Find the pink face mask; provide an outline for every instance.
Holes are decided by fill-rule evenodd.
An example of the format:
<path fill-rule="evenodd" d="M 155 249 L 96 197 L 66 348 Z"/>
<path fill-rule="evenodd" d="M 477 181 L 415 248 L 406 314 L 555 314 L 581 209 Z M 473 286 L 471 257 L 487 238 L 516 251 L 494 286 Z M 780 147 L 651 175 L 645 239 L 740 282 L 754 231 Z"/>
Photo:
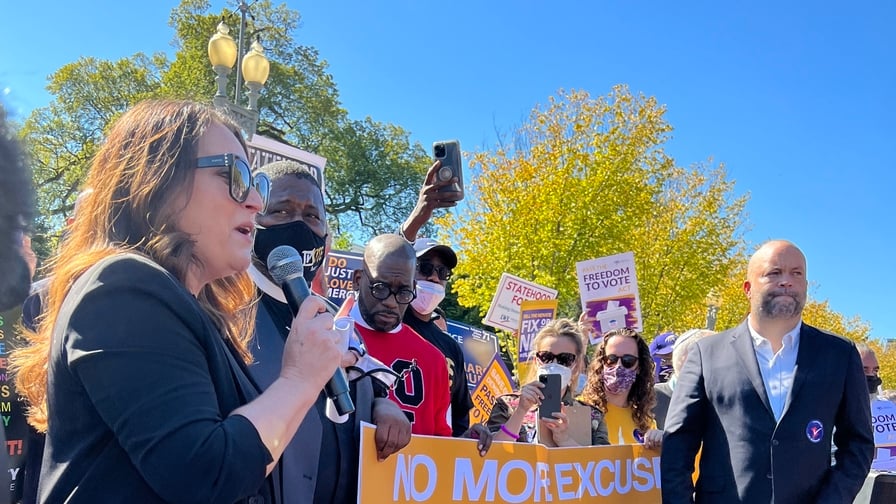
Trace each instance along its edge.
<path fill-rule="evenodd" d="M 628 369 L 620 364 L 610 368 L 604 368 L 602 377 L 606 391 L 611 394 L 618 395 L 627 392 L 633 385 L 637 377 L 637 369 Z"/>

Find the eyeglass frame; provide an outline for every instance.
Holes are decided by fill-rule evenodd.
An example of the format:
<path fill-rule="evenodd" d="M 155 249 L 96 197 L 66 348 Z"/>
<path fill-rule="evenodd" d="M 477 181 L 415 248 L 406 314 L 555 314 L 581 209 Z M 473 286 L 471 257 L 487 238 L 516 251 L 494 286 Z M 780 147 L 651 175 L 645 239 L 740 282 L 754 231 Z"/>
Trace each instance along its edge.
<path fill-rule="evenodd" d="M 631 354 L 625 354 L 621 356 L 613 354 L 608 354 L 603 356 L 602 360 L 605 366 L 614 366 L 621 364 L 626 369 L 631 369 L 637 365 L 639 361 L 639 357 Z M 632 364 L 626 365 L 626 360 Z"/>
<path fill-rule="evenodd" d="M 258 192 L 262 202 L 261 213 L 266 210 L 270 197 L 271 182 L 267 175 L 263 173 L 253 174 L 250 166 L 247 161 L 230 153 L 198 157 L 195 161 L 197 169 L 223 167 L 228 168 L 229 193 L 232 199 L 238 203 L 244 203 L 248 198 L 250 192 L 253 188 Z M 248 175 L 248 183 L 241 194 L 236 194 L 236 188 L 234 184 L 235 176 L 242 167 Z M 239 174 L 240 178 L 246 180 L 243 176 Z"/>
<path fill-rule="evenodd" d="M 556 354 L 546 350 L 535 352 L 535 356 L 538 361 L 544 364 L 548 364 L 555 362 L 560 365 L 569 368 L 573 367 L 578 359 L 576 354 L 569 352 L 563 352 Z M 562 361 L 562 359 L 568 362 L 565 365 Z"/>
<path fill-rule="evenodd" d="M 422 276 L 427 278 L 431 276 L 434 271 L 441 281 L 449 281 L 452 275 L 452 268 L 442 265 L 437 265 L 430 261 L 423 260 L 423 261 L 417 260 L 417 270 Z M 428 273 L 424 272 L 420 267 L 425 264 L 431 269 Z"/>
<path fill-rule="evenodd" d="M 368 288 L 372 296 L 379 301 L 386 301 L 390 296 L 394 296 L 397 304 L 404 305 L 408 305 L 417 297 L 416 288 L 403 287 L 398 290 L 394 290 L 385 282 L 379 281 L 373 283 L 373 279 L 366 268 L 361 268 L 368 280 Z M 378 285 L 388 290 L 388 293 L 383 298 L 376 294 L 375 289 Z M 402 292 L 411 292 L 411 297 L 405 302 L 400 301 L 398 295 Z"/>

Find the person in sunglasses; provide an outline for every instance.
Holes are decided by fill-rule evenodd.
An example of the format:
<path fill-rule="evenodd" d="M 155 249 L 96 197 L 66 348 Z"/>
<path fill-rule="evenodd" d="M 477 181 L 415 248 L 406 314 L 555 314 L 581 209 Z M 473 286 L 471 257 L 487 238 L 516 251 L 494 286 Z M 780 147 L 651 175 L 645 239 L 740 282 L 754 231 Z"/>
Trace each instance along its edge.
<path fill-rule="evenodd" d="M 571 384 L 576 383 L 578 375 L 584 370 L 585 349 L 583 336 L 579 325 L 570 319 L 562 318 L 548 322 L 536 335 L 532 343 L 534 351 L 526 384 L 521 387 L 518 393 L 502 395 L 497 398 L 487 423 L 488 428 L 495 434 L 495 439 L 501 441 L 535 442 L 539 436 L 543 439 L 550 438 L 555 446 L 581 446 L 570 434 L 569 418 L 566 414 L 567 407 L 574 405 L 587 406 L 574 400 Z M 544 385 L 536 378 L 539 374 L 557 373 L 561 375 L 561 390 L 564 412 L 555 413 L 556 420 L 543 419 L 542 423 L 550 432 L 538 434 L 538 408 L 544 398 L 542 391 Z M 599 409 L 590 408 L 591 445 L 610 445 L 604 415 Z"/>
<path fill-rule="evenodd" d="M 462 348 L 456 341 L 437 324 L 445 319 L 436 314 L 436 309 L 445 296 L 445 288 L 453 270 L 457 265 L 457 256 L 451 248 L 428 238 L 417 238 L 414 245 L 417 257 L 416 290 L 417 295 L 404 314 L 403 322 L 439 350 L 443 354 L 448 367 L 451 401 L 450 407 L 452 430 L 454 436 L 460 436 L 470 428 L 469 412 L 473 405 L 470 395 L 465 369 L 466 365 Z"/>
<path fill-rule="evenodd" d="M 415 207 L 399 228 L 398 233 L 414 247 L 417 257 L 417 296 L 411 303 L 403 318 L 404 322 L 443 353 L 448 366 L 451 395 L 450 413 L 453 434 L 460 437 L 469 427 L 469 412 L 473 405 L 470 395 L 465 370 L 466 365 L 462 348 L 447 332 L 447 322 L 439 313 L 438 304 L 444 299 L 447 283 L 458 262 L 456 253 L 448 246 L 418 235 L 437 209 L 454 207 L 462 197 L 462 193 L 448 189 L 457 179 L 439 181 L 437 175 L 441 162 L 437 159 L 427 171 Z"/>
<path fill-rule="evenodd" d="M 249 378 L 247 343 L 253 332 L 255 290 L 246 272 L 251 260 L 255 214 L 264 210 L 269 188 L 264 175 L 253 177 L 248 169 L 246 147 L 238 126 L 210 105 L 171 100 L 150 100 L 137 104 L 114 123 L 94 159 L 86 183 L 94 191 L 86 197 L 53 266 L 47 302 L 36 332 L 29 335 L 30 345 L 14 355 L 19 387 L 31 406 L 29 422 L 48 434 L 39 485 L 39 502 L 117 502 L 271 502 L 276 462 L 342 357 L 332 319 L 321 301 L 307 299 L 291 325 L 278 378 L 262 393 Z"/>
<path fill-rule="evenodd" d="M 592 363 L 582 397 L 583 401 L 605 412 L 611 444 L 643 444 L 650 449 L 661 448 L 663 431 L 657 430 L 653 412 L 656 401 L 654 389 L 654 366 L 648 345 L 640 334 L 632 328 L 620 328 L 604 333 Z"/>

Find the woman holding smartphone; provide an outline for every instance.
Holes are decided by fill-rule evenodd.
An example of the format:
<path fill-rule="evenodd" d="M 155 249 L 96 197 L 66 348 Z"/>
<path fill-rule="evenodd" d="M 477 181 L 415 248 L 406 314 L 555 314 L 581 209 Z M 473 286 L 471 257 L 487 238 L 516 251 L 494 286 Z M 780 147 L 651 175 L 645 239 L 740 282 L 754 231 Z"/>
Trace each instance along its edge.
<path fill-rule="evenodd" d="M 86 197 L 53 265 L 48 301 L 37 332 L 30 335 L 31 346 L 14 355 L 19 387 L 31 405 L 29 422 L 48 434 L 38 490 L 40 502 L 259 502 L 271 502 L 274 464 L 341 359 L 332 320 L 321 301 L 307 299 L 291 327 L 279 378 L 262 394 L 247 377 L 247 341 L 252 335 L 254 288 L 245 271 L 250 263 L 255 215 L 264 208 L 269 190 L 267 178 L 251 176 L 245 144 L 236 125 L 208 105 L 168 100 L 141 102 L 116 121 L 95 158 L 85 184 L 94 190 Z"/>
<path fill-rule="evenodd" d="M 498 396 L 486 426 L 495 434 L 494 441 L 536 442 L 538 435 L 538 409 L 545 397 L 543 390 L 545 385 L 536 378 L 540 375 L 557 374 L 561 376 L 560 392 L 562 399 L 561 411 L 553 414 L 554 419 L 541 418 L 542 424 L 549 431 L 540 433 L 541 438 L 549 438 L 555 446 L 581 446 L 570 434 L 570 419 L 566 414 L 567 408 L 573 405 L 587 407 L 574 399 L 571 384 L 576 383 L 578 376 L 584 368 L 585 351 L 583 337 L 578 325 L 570 319 L 557 319 L 548 323 L 538 332 L 533 341 L 534 352 L 530 365 L 530 377 L 518 393 Z M 590 408 L 591 445 L 608 445 L 607 428 L 600 410 Z"/>

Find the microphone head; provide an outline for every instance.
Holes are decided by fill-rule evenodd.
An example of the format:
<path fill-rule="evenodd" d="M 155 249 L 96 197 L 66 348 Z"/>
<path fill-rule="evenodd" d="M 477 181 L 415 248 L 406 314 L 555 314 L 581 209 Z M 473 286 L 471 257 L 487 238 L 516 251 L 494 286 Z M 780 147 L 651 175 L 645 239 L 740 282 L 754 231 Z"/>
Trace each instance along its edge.
<path fill-rule="evenodd" d="M 298 252 L 293 247 L 286 245 L 282 245 L 275 248 L 269 253 L 267 261 L 267 268 L 274 281 L 279 285 L 288 279 L 298 276 L 304 278 L 304 266 L 302 258 Z"/>

